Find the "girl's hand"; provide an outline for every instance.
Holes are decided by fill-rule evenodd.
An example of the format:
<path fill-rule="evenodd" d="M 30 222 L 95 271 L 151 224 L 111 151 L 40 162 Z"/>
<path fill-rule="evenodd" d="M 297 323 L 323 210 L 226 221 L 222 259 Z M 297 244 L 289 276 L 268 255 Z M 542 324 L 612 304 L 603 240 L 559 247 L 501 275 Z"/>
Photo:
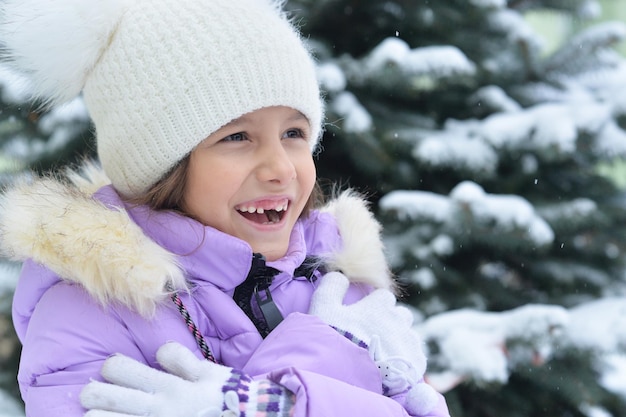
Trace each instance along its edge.
<path fill-rule="evenodd" d="M 377 360 L 385 360 L 398 357 L 409 362 L 416 373 L 420 378 L 424 374 L 426 366 L 426 360 L 422 350 L 422 341 L 418 334 L 412 329 L 413 321 L 413 315 L 407 308 L 397 305 L 395 295 L 387 289 L 377 289 L 352 305 L 344 305 L 343 300 L 350 284 L 348 278 L 338 272 L 330 272 L 323 277 L 312 298 L 309 313 L 320 317 L 322 320 L 359 344 L 359 342 L 371 351 L 372 340 L 377 340 L 375 349 Z"/>
<path fill-rule="evenodd" d="M 412 328 L 413 316 L 409 310 L 396 304 L 396 297 L 387 289 L 377 289 L 352 305 L 344 305 L 343 300 L 350 284 L 348 278 L 338 272 L 331 272 L 324 276 L 311 301 L 310 313 L 319 317 L 355 343 L 367 349 L 372 359 L 379 366 L 383 383 L 383 391 L 388 397 L 402 396 L 406 409 L 413 415 L 427 415 L 430 410 L 436 406 L 439 399 L 438 394 L 422 380 L 426 369 L 426 359 L 422 349 L 422 340 Z"/>
<path fill-rule="evenodd" d="M 283 387 L 266 380 L 256 381 L 234 369 L 197 358 L 191 351 L 178 343 L 169 343 L 162 346 L 157 353 L 157 359 L 165 371 L 157 370 L 123 355 L 116 355 L 106 360 L 102 369 L 102 375 L 109 383 L 93 381 L 86 386 L 81 393 L 80 399 L 83 406 L 89 410 L 84 416 L 89 417 L 123 417 L 136 416 L 165 417 L 178 416 L 183 417 L 254 416 L 258 407 L 267 407 L 270 402 L 275 402 L 276 409 L 280 410 L 275 416 L 286 416 L 293 405 L 293 395 Z M 261 403 L 261 398 L 265 399 L 269 403 Z"/>

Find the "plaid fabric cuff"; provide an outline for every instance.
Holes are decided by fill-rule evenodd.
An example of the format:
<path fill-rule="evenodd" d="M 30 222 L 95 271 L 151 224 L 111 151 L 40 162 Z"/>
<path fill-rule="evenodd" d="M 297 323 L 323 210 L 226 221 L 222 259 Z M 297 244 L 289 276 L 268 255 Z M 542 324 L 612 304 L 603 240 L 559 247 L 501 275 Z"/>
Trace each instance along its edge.
<path fill-rule="evenodd" d="M 339 333 L 361 348 L 368 349 L 368 345 L 363 341 L 351 333 L 347 331 L 345 331 L 334 326 L 330 326 L 334 329 Z"/>
<path fill-rule="evenodd" d="M 292 415 L 295 398 L 295 395 L 285 388 L 280 385 L 268 380 L 255 381 L 248 376 L 234 369 L 231 374 L 231 378 L 227 381 L 223 388 L 225 398 L 223 411 L 231 411 L 233 416 L 242 417 L 288 417 Z"/>

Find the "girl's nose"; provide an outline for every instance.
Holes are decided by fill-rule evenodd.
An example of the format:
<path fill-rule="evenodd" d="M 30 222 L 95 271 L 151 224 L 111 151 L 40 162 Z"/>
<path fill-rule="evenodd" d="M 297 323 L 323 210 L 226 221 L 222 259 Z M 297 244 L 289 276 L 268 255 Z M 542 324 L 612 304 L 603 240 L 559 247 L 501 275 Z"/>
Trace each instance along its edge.
<path fill-rule="evenodd" d="M 282 184 L 288 183 L 296 178 L 296 170 L 295 165 L 287 150 L 282 145 L 282 141 L 277 141 L 272 144 L 265 145 L 260 153 L 260 163 L 257 172 L 258 179 L 263 182 L 272 182 Z"/>

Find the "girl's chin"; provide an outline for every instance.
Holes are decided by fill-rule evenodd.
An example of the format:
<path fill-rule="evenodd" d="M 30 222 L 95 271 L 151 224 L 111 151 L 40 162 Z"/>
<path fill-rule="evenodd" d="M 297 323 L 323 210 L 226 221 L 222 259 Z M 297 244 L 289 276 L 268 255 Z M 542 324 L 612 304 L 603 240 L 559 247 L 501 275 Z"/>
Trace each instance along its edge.
<path fill-rule="evenodd" d="M 246 233 L 238 234 L 236 237 L 248 243 L 251 248 L 253 253 L 262 253 L 268 261 L 276 260 L 284 256 L 288 249 L 291 233 L 284 230 L 272 232 L 264 232 L 255 231 Z"/>
<path fill-rule="evenodd" d="M 261 253 L 265 257 L 266 261 L 275 261 L 285 256 L 287 249 L 287 244 L 282 245 L 278 246 L 263 245 L 262 247 L 258 247 L 252 246 L 253 253 Z"/>

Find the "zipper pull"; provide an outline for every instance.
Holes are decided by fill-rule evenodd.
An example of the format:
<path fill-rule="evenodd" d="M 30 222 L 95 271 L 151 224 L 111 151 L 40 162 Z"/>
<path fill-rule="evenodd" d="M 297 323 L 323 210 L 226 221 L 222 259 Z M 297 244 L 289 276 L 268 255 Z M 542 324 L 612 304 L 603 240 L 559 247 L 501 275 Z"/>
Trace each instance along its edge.
<path fill-rule="evenodd" d="M 254 296 L 258 305 L 264 320 L 267 325 L 268 329 L 268 334 L 282 322 L 283 318 L 282 314 L 278 309 L 272 298 L 271 293 L 268 288 L 262 290 L 265 294 L 265 299 L 262 298 L 259 292 L 257 287 L 255 287 L 254 292 Z"/>

